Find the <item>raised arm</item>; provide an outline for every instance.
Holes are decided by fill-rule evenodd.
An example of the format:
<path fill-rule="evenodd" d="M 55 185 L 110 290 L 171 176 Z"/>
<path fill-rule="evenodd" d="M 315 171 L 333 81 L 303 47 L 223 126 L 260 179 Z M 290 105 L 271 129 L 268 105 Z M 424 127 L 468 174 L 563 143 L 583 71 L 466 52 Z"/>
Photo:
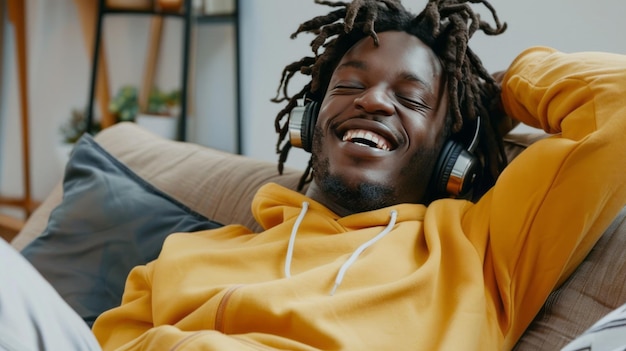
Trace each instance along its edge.
<path fill-rule="evenodd" d="M 504 76 L 502 98 L 505 111 L 526 124 L 542 129 L 551 134 L 562 133 L 563 137 L 574 140 L 579 140 L 594 132 L 607 128 L 607 124 L 623 125 L 623 113 L 626 109 L 624 99 L 626 92 L 626 59 L 624 55 L 596 52 L 588 52 L 565 54 L 546 47 L 535 47 L 527 50 L 518 57 Z"/>
<path fill-rule="evenodd" d="M 512 63 L 503 80 L 502 102 L 506 113 L 529 125 L 541 128 L 555 135 L 532 145 L 507 167 L 494 187 L 474 208 L 467 221 L 490 212 L 488 245 L 486 256 L 485 274 L 495 278 L 494 296 L 499 296 L 505 318 L 501 321 L 510 346 L 521 334 L 543 303 L 548 294 L 574 270 L 626 202 L 625 162 L 626 138 L 626 56 L 603 53 L 564 54 L 548 48 L 539 47 L 526 50 Z"/>

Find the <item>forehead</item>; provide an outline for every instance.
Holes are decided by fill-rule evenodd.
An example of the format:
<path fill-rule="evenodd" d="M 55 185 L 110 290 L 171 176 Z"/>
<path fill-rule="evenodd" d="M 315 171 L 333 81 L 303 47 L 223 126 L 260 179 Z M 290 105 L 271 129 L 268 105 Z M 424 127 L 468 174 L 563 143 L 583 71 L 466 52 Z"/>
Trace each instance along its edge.
<path fill-rule="evenodd" d="M 367 37 L 361 40 L 348 50 L 339 63 L 337 68 L 351 66 L 368 70 L 383 70 L 389 75 L 411 75 L 436 89 L 442 78 L 442 67 L 439 60 L 430 47 L 425 44 L 418 38 L 405 32 L 395 31 L 386 31 L 378 34 L 379 40 L 379 46 L 375 45 L 372 37 Z"/>

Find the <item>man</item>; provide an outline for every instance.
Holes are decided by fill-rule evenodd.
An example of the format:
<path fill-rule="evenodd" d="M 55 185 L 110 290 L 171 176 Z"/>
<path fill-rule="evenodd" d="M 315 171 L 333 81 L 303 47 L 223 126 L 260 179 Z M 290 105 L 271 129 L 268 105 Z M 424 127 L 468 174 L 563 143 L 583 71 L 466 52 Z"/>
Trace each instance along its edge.
<path fill-rule="evenodd" d="M 317 32 L 314 50 L 324 47 L 325 53 L 290 64 L 284 72 L 284 91 L 293 71 L 312 75 L 312 82 L 290 99 L 276 121 L 296 110 L 297 99 L 307 98 L 306 117 L 313 118 L 312 133 L 300 135 L 310 140 L 312 181 L 305 195 L 269 183 L 259 191 L 252 204 L 254 215 L 266 231 L 256 234 L 236 224 L 215 230 L 167 237 L 159 259 L 131 271 L 121 306 L 102 314 L 92 329 L 104 349 L 301 350 L 510 350 L 550 293 L 579 263 L 626 201 L 626 185 L 622 176 L 626 166 L 620 157 L 626 149 L 626 106 L 614 95 L 626 93 L 626 57 L 606 54 L 563 54 L 547 48 L 530 48 L 517 58 L 504 77 L 501 99 L 498 86 L 465 44 L 477 27 L 492 35 L 503 30 L 496 17 L 496 30 L 481 22 L 464 1 L 431 1 L 419 16 L 410 15 L 397 1 L 388 1 L 358 1 L 304 24 L 299 31 Z M 508 115 L 556 135 L 533 145 L 501 173 L 500 141 Z M 471 172 L 459 180 L 474 187 L 476 202 L 446 198 L 443 190 L 462 195 L 468 186 L 450 183 L 456 159 L 469 157 L 463 152 L 452 160 L 443 154 L 451 140 L 474 152 L 478 159 L 466 162 Z M 472 174 L 475 161 L 486 170 Z M 291 143 L 280 149 L 283 162 Z M 277 123 L 282 138 L 287 128 Z M 507 114 L 498 110 L 500 100 Z"/>

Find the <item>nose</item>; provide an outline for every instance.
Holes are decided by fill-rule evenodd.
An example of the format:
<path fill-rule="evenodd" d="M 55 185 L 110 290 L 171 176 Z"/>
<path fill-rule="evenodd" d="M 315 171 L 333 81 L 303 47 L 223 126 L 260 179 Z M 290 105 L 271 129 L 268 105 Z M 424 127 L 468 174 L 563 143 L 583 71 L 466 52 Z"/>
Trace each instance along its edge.
<path fill-rule="evenodd" d="M 371 114 L 379 114 L 388 116 L 394 114 L 394 106 L 384 87 L 371 87 L 355 98 L 354 103 L 357 108 Z"/>

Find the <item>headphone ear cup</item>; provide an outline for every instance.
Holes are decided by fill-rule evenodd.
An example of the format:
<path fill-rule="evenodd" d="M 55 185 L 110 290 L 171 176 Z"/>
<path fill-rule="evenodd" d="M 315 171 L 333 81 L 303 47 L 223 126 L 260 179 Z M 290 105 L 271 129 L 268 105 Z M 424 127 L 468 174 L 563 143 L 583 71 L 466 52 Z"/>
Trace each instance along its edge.
<path fill-rule="evenodd" d="M 319 111 L 319 103 L 308 99 L 304 106 L 296 106 L 290 111 L 288 130 L 289 128 L 289 138 L 291 146 L 303 148 L 306 152 L 311 152 L 313 135 L 316 122 Z"/>
<path fill-rule="evenodd" d="M 465 195 L 471 187 L 477 176 L 480 168 L 478 159 L 460 144 L 452 140 L 448 140 L 441 150 L 440 154 L 435 166 L 434 180 L 438 193 L 451 195 L 455 197 Z"/>
<path fill-rule="evenodd" d="M 308 152 L 312 151 L 313 136 L 316 123 L 319 112 L 320 107 L 320 103 L 316 101 L 308 101 L 305 105 L 304 113 L 302 118 L 301 131 L 301 144 L 303 149 Z"/>

